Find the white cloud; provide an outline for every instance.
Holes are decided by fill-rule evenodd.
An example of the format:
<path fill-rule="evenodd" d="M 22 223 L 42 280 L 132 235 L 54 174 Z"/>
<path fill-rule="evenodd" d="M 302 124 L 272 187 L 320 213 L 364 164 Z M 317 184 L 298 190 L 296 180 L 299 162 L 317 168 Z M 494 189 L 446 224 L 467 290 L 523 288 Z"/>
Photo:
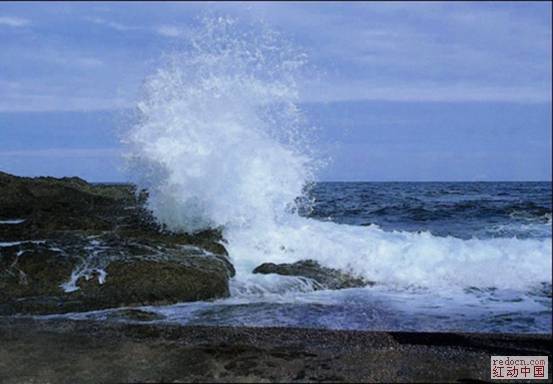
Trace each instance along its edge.
<path fill-rule="evenodd" d="M 54 157 L 59 157 L 63 158 L 72 157 L 109 157 L 118 156 L 121 154 L 121 150 L 116 148 L 70 148 L 72 149 L 64 148 L 49 148 L 45 149 L 15 150 L 0 151 L 0 157 Z"/>
<path fill-rule="evenodd" d="M 153 4 L 142 7 L 111 6 L 106 10 L 75 14 L 90 23 L 81 27 L 119 31 L 121 39 L 113 42 L 108 38 L 99 45 L 87 45 L 95 40 L 82 39 L 64 44 L 50 39 L 48 33 L 36 35 L 35 45 L 3 42 L 10 50 L 14 71 L 0 74 L 0 109 L 8 110 L 11 106 L 18 110 L 102 108 L 110 103 L 116 105 L 127 104 L 124 99 L 134 94 L 144 75 L 157 63 L 156 58 L 163 49 L 188 35 L 194 14 L 201 9 L 221 10 L 240 19 L 261 21 L 282 32 L 309 55 L 313 70 L 307 74 L 309 78 L 319 77 L 319 84 L 309 84 L 303 91 L 302 101 L 390 100 L 401 101 L 492 101 L 547 102 L 551 100 L 551 21 L 544 21 L 531 12 L 514 13 L 512 5 L 475 6 L 463 3 L 452 5 L 440 3 L 319 3 L 280 3 L 262 2 L 214 4 L 168 3 L 163 8 Z M 42 85 L 38 91 L 30 90 L 22 86 L 27 80 L 16 67 L 19 62 L 24 64 L 30 81 Z M 29 20 L 0 15 L 0 25 L 20 26 L 28 24 Z M 33 68 L 42 68 L 44 63 L 60 66 L 59 75 L 45 74 Z M 115 86 L 125 88 L 125 97 L 115 97 L 110 90 Z M 124 38 L 132 38 L 134 42 L 121 48 Z M 91 98 L 74 95 L 77 88 Z M 139 38 L 146 43 L 142 46 L 133 44 Z"/>
<path fill-rule="evenodd" d="M 187 33 L 187 29 L 185 28 L 167 24 L 156 26 L 149 26 L 141 27 L 124 24 L 115 21 L 109 20 L 102 18 L 87 18 L 88 21 L 99 25 L 105 26 L 118 31 L 123 32 L 141 30 L 146 30 L 165 37 L 169 37 L 174 38 L 183 36 Z"/>
<path fill-rule="evenodd" d="M 10 27 L 24 27 L 31 24 L 30 20 L 22 18 L 9 16 L 0 16 L 0 26 L 2 25 Z"/>
<path fill-rule="evenodd" d="M 118 31 L 125 32 L 123 31 L 128 31 L 140 29 L 140 27 L 138 27 L 127 25 L 117 22 L 108 20 L 101 18 L 87 18 L 87 20 L 96 24 L 103 25 Z"/>
<path fill-rule="evenodd" d="M 42 93 L 42 94 L 23 92 L 16 93 L 12 92 L 0 93 L 0 112 L 35 112 L 58 111 L 89 111 L 130 108 L 135 105 L 131 98 L 121 97 L 102 97 L 102 95 L 94 96 L 76 96 L 65 93 Z"/>
<path fill-rule="evenodd" d="M 104 66 L 104 61 L 96 56 L 103 54 L 100 52 L 93 52 L 94 56 L 87 52 L 82 52 L 64 47 L 37 47 L 36 49 L 30 50 L 22 47 L 11 52 L 17 52 L 17 57 L 23 61 L 35 63 L 42 65 L 45 64 L 56 65 L 68 67 L 74 70 L 98 68 Z M 0 81 L 7 81 L 7 79 L 0 79 Z M 15 80 L 9 80 L 12 82 Z"/>
<path fill-rule="evenodd" d="M 158 34 L 167 37 L 180 37 L 186 34 L 186 30 L 175 26 L 167 25 L 162 25 L 157 28 L 156 31 Z"/>
<path fill-rule="evenodd" d="M 537 89 L 533 87 L 515 86 L 484 86 L 477 84 L 448 84 L 424 83 L 412 85 L 391 84 L 387 86 L 364 84 L 347 80 L 336 80 L 328 82 L 314 82 L 306 86 L 301 98 L 305 102 L 327 102 L 363 100 L 367 101 L 430 102 L 501 102 L 540 103 L 551 102 L 551 94 L 545 89 Z"/>

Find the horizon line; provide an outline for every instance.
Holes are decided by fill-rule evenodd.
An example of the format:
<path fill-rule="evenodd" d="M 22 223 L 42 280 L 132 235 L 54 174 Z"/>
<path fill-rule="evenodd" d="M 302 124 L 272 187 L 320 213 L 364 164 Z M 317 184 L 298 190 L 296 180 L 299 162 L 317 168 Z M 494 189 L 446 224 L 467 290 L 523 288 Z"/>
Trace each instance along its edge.
<path fill-rule="evenodd" d="M 553 180 L 320 180 L 313 183 L 553 183 Z M 129 180 L 127 181 L 92 181 L 91 179 L 90 183 L 105 184 L 134 184 L 134 182 Z M 65 177 L 71 177 L 70 175 Z M 80 176 L 76 176 L 81 178 Z"/>
<path fill-rule="evenodd" d="M 503 180 L 497 179 L 499 180 L 317 180 L 312 182 L 317 183 L 528 183 L 532 182 L 543 183 L 552 183 L 553 179 L 543 180 L 544 179 L 536 180 L 537 179 L 529 180 Z M 75 175 L 76 174 L 70 175 L 56 176 L 44 174 L 45 175 L 24 175 L 12 173 L 11 172 L 0 169 L 0 173 L 5 173 L 11 176 L 32 178 L 41 177 L 66 178 L 77 177 L 90 183 L 105 184 L 134 184 L 133 180 L 113 180 L 109 181 L 88 179 L 83 176 Z"/>

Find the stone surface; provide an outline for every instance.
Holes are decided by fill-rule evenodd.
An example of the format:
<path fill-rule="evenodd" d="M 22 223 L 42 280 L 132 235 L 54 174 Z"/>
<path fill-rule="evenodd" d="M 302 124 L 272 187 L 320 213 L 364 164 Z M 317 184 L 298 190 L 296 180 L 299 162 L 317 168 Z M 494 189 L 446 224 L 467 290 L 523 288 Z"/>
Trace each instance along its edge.
<path fill-rule="evenodd" d="M 92 185 L 79 178 L 22 178 L 0 172 L 0 314 L 27 313 L 56 313 L 135 305 L 162 304 L 227 297 L 229 293 L 228 280 L 235 273 L 223 246 L 220 231 L 210 230 L 195 234 L 171 233 L 156 223 L 145 206 L 147 195 L 144 191 L 137 192 L 132 185 Z"/>
<path fill-rule="evenodd" d="M 292 264 L 284 264 L 264 263 L 254 269 L 252 273 L 268 274 L 272 273 L 289 276 L 302 276 L 313 280 L 317 283 L 315 288 L 324 289 L 339 289 L 361 287 L 374 284 L 374 283 L 342 271 L 321 266 L 318 262 L 311 260 L 303 260 Z"/>
<path fill-rule="evenodd" d="M 76 383 L 189 382 L 409 382 L 427 383 L 432 382 L 473 383 L 490 381 L 490 356 L 551 355 L 551 335 L 375 332 L 321 330 L 315 329 L 222 327 L 184 327 L 176 325 L 149 323 L 127 323 L 119 321 L 85 321 L 14 319 L 0 319 L 0 383 Z"/>
<path fill-rule="evenodd" d="M 165 319 L 163 315 L 157 313 L 139 309 L 121 309 L 110 313 L 106 316 L 108 320 L 133 321 L 153 321 Z"/>

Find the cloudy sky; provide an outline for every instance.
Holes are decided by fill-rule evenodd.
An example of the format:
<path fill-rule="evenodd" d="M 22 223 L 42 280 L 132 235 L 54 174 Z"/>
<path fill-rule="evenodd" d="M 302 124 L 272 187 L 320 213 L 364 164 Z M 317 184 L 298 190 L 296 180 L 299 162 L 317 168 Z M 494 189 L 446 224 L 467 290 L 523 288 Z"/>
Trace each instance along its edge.
<path fill-rule="evenodd" d="M 125 175 L 118 169 L 120 148 L 115 131 L 126 123 L 120 112 L 135 105 L 143 79 L 159 65 L 160 56 L 177 48 L 198 16 L 209 12 L 266 22 L 302 48 L 319 75 L 301 84 L 302 107 L 312 122 L 320 128 L 319 149 L 333 161 L 320 177 L 327 180 L 549 180 L 551 176 L 551 6 L 549 2 L 529 3 L 435 3 L 268 3 L 1 3 L 0 15 L 0 170 L 21 174 L 79 175 L 94 180 L 125 180 Z"/>

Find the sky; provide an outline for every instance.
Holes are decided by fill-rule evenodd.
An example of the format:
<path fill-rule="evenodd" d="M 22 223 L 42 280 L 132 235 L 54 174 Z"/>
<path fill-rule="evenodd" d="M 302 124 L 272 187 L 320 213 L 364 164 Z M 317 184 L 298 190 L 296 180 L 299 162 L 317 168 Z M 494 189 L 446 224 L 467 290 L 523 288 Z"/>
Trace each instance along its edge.
<path fill-rule="evenodd" d="M 305 51 L 317 75 L 300 83 L 300 106 L 311 124 L 317 127 L 316 149 L 331 163 L 319 173 L 320 180 L 371 181 L 430 181 L 551 180 L 551 61 L 551 2 L 466 2 L 278 3 L 70 3 L 33 3 L 0 2 L 0 170 L 21 175 L 80 176 L 92 181 L 123 181 L 128 178 L 121 168 L 119 133 L 129 122 L 126 111 L 135 107 L 143 80 L 159 66 L 161 55 L 176 50 L 199 16 L 210 13 L 266 23 Z"/>

